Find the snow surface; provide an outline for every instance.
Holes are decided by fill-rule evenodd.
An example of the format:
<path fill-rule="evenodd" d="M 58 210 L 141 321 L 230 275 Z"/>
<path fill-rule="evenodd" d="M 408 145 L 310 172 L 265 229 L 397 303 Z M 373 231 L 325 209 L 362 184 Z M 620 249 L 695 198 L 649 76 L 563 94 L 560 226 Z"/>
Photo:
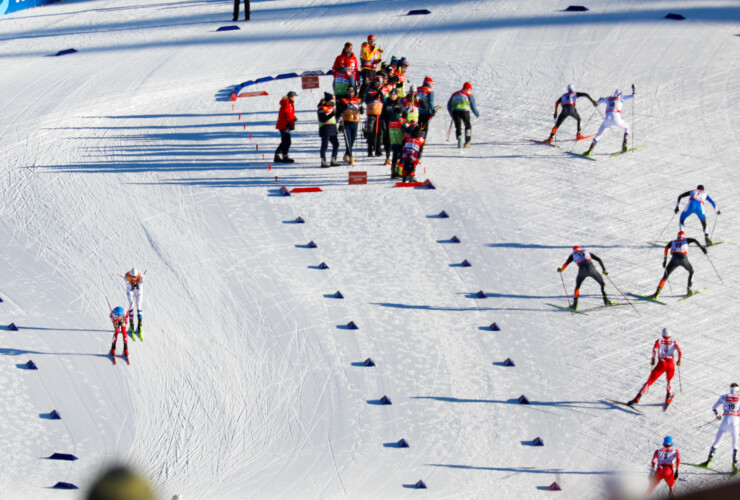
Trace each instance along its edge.
<path fill-rule="evenodd" d="M 214 30 L 231 22 L 231 3 L 212 0 L 69 0 L 0 17 L 0 152 L 0 288 L 2 324 L 18 323 L 20 332 L 0 331 L 0 445 L 2 498 L 77 498 L 77 493 L 48 489 L 59 480 L 86 486 L 107 463 L 132 464 L 154 483 L 164 499 L 178 493 L 185 498 L 602 498 L 613 481 L 643 493 L 651 454 L 670 433 L 687 462 L 703 460 L 714 436 L 709 405 L 740 376 L 737 364 L 738 265 L 733 243 L 709 249 L 711 261 L 692 248 L 696 287 L 709 290 L 679 303 L 687 274 L 679 269 L 663 293 L 668 305 L 643 304 L 575 316 L 546 305 L 567 303 L 556 271 L 577 243 L 602 257 L 615 284 L 625 291 L 652 292 L 661 275 L 661 249 L 648 242 L 673 236 L 677 219 L 670 222 L 676 195 L 702 182 L 722 210 L 714 239 L 738 241 L 740 9 L 735 1 L 588 1 L 589 13 L 562 13 L 568 1 L 314 0 L 252 1 L 252 21 L 229 33 Z M 231 86 L 262 76 L 329 68 L 347 39 L 358 45 L 372 31 L 389 55 L 407 56 L 412 84 L 431 75 L 440 105 L 465 81 L 472 82 L 482 116 L 473 123 L 473 148 L 461 151 L 444 139 L 449 121 L 443 112 L 432 122 L 420 177 L 433 179 L 439 189 L 392 189 L 387 167 L 363 157 L 351 170 L 368 170 L 368 186 L 348 186 L 346 167 L 320 170 L 315 106 L 331 79 L 322 77 L 320 90 L 300 91 L 298 79 L 247 87 L 271 95 L 226 102 Z M 640 152 L 609 159 L 622 143 L 618 134 L 607 133 L 595 150 L 596 164 L 566 155 L 576 122 L 567 120 L 558 134 L 561 150 L 530 143 L 549 133 L 553 104 L 568 82 L 597 98 L 635 83 L 639 97 L 624 110 Z M 130 342 L 131 366 L 106 359 L 111 334 L 106 299 L 124 305 L 123 273 L 133 265 L 147 271 L 144 342 Z M 673 329 L 686 357 L 681 369 L 683 393 L 662 413 L 663 378 L 652 388 L 638 417 L 604 400 L 631 398 L 648 375 L 650 350 L 663 325 Z M 299 91 L 292 165 L 269 165 L 279 138 L 274 128 L 279 98 L 292 88 Z M 685 467 L 676 489 L 688 491 L 723 480 L 715 474 Z M 320 185 L 324 193 L 279 197 L 277 188 Z M 598 288 L 591 280 L 584 285 L 581 306 L 599 305 Z M 593 134 L 601 119 L 581 102 L 584 128 Z M 722 442 L 715 464 L 724 471 L 730 467 L 730 440 Z M 74 453 L 77 462 L 44 461 L 52 452 Z M 429 16 L 405 17 L 408 9 L 430 8 Z M 570 294 L 576 274 L 571 267 L 563 274 Z M 560 494 L 540 491 L 555 480 L 564 488 Z M 668 11 L 684 14 L 686 22 L 664 20 Z M 701 236 L 695 217 L 688 224 L 689 236 Z M 68 47 L 80 52 L 62 57 L 48 57 Z M 39 371 L 18 369 L 31 358 Z M 514 404 L 522 393 L 534 404 Z M 373 404 L 387 394 L 392 406 Z M 428 490 L 409 488 L 422 478 Z M 56 408 L 63 420 L 44 418 Z M 369 356 L 378 366 L 357 366 Z M 545 447 L 528 446 L 539 435 Z M 410 448 L 391 446 L 404 437 Z M 352 319 L 360 330 L 342 328 Z M 485 330 L 495 320 L 501 332 Z M 345 299 L 328 298 L 340 289 Z"/>

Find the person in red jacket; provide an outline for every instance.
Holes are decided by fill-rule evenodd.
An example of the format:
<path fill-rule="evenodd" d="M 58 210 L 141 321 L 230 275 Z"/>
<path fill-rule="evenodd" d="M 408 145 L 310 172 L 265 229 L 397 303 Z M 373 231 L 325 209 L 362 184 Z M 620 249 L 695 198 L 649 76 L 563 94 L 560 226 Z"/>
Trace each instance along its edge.
<path fill-rule="evenodd" d="M 280 131 L 281 141 L 275 152 L 274 163 L 292 163 L 295 161 L 287 156 L 292 141 L 290 133 L 295 127 L 295 117 L 294 102 L 297 95 L 295 91 L 290 91 L 281 99 L 278 120 L 275 128 Z"/>
<path fill-rule="evenodd" d="M 674 498 L 674 485 L 677 480 L 679 475 L 680 459 L 680 453 L 677 449 L 673 447 L 673 440 L 671 436 L 666 436 L 663 443 L 663 447 L 655 451 L 651 463 L 651 476 L 647 493 L 649 497 L 662 479 L 666 482 L 669 488 L 669 494 L 670 498 Z"/>
<path fill-rule="evenodd" d="M 333 88 L 335 96 L 339 97 L 345 95 L 346 91 L 349 86 L 356 88 L 359 80 L 359 65 L 356 57 L 353 52 L 353 46 L 351 42 L 346 42 L 342 53 L 336 57 L 332 70 L 334 78 Z"/>
<path fill-rule="evenodd" d="M 419 162 L 419 152 L 425 140 L 421 135 L 421 131 L 419 127 L 414 127 L 413 131 L 411 132 L 410 137 L 406 138 L 402 154 L 403 182 L 416 182 L 415 173 L 416 166 Z"/>

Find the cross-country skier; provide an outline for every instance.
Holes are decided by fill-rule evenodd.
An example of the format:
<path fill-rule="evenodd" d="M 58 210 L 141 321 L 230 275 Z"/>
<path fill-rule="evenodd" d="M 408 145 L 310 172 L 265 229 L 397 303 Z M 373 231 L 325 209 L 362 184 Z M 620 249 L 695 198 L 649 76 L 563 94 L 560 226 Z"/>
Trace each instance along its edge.
<path fill-rule="evenodd" d="M 665 436 L 663 443 L 663 447 L 655 451 L 651 463 L 651 477 L 647 494 L 649 496 L 662 479 L 665 481 L 669 488 L 671 498 L 674 498 L 674 482 L 678 479 L 680 463 L 680 453 L 678 449 L 673 448 L 673 440 L 671 436 Z"/>
<path fill-rule="evenodd" d="M 674 375 L 676 365 L 680 367 L 682 354 L 679 346 L 670 336 L 670 331 L 666 328 L 662 328 L 662 338 L 655 341 L 653 348 L 651 362 L 651 366 L 654 366 L 647 381 L 642 387 L 636 396 L 626 404 L 631 406 L 640 401 L 641 397 L 646 393 L 651 385 L 665 372 L 666 377 L 666 396 L 665 403 L 667 407 L 672 402 L 674 395 L 671 390 L 672 388 L 672 379 Z M 674 366 L 674 354 L 677 353 L 677 359 Z M 656 357 L 657 355 L 658 361 L 656 366 Z"/>
<path fill-rule="evenodd" d="M 633 95 L 623 96 L 618 88 L 613 95 L 605 98 L 601 98 L 597 101 L 597 105 L 604 103 L 606 104 L 606 111 L 605 118 L 593 140 L 589 148 L 583 155 L 589 156 L 597 143 L 605 131 L 613 126 L 619 127 L 625 131 L 623 138 L 622 152 L 627 152 L 627 141 L 631 130 L 629 125 L 621 116 L 621 111 L 623 102 L 635 98 L 636 94 L 634 84 L 632 87 Z"/>
<path fill-rule="evenodd" d="M 127 289 L 126 291 L 129 305 L 128 308 L 128 314 L 130 329 L 130 334 L 133 340 L 134 331 L 138 335 L 140 340 L 142 340 L 143 293 L 143 288 L 144 275 L 135 268 L 133 268 L 125 274 L 125 278 Z M 134 327 L 134 302 L 136 306 L 136 314 L 138 321 L 138 327 Z"/>
<path fill-rule="evenodd" d="M 111 311 L 110 318 L 113 324 L 114 330 L 114 336 L 113 336 L 111 349 L 109 353 L 111 357 L 115 357 L 116 346 L 118 335 L 122 335 L 124 351 L 124 357 L 127 358 L 129 354 L 127 342 L 127 329 L 128 317 L 123 308 L 118 306 Z"/>
<path fill-rule="evenodd" d="M 410 136 L 406 138 L 403 149 L 401 162 L 403 171 L 402 182 L 416 182 L 415 173 L 415 169 L 419 162 L 419 152 L 425 141 L 425 140 L 421 135 L 421 131 L 419 127 L 415 127 L 410 133 Z"/>
<path fill-rule="evenodd" d="M 587 97 L 596 108 L 597 102 L 592 99 L 590 95 L 584 92 L 576 92 L 573 84 L 568 84 L 567 89 L 567 93 L 563 94 L 555 103 L 555 109 L 553 118 L 557 120 L 553 128 L 549 137 L 545 142 L 551 144 L 559 127 L 565 119 L 570 116 L 577 120 L 577 132 L 576 139 L 582 139 L 581 130 L 581 119 L 576 109 L 576 100 L 581 97 Z M 558 105 L 563 106 L 560 114 L 558 117 Z"/>
<path fill-rule="evenodd" d="M 721 438 L 724 433 L 730 433 L 733 445 L 733 473 L 737 473 L 738 469 L 737 464 L 737 458 L 738 444 L 740 440 L 740 397 L 738 393 L 740 388 L 737 383 L 732 383 L 730 387 L 730 393 L 721 395 L 712 408 L 717 420 L 722 420 L 716 435 L 715 440 L 710 450 L 707 460 L 700 465 L 707 467 L 711 464 L 712 459 Z M 723 406 L 723 414 L 721 417 L 717 411 L 718 406 Z"/>
<path fill-rule="evenodd" d="M 338 132 L 337 130 L 334 103 L 334 97 L 331 93 L 325 92 L 324 97 L 318 104 L 317 111 L 319 127 L 319 135 L 321 139 L 320 158 L 321 156 L 321 167 L 326 168 L 332 166 L 338 166 L 337 157 L 339 144 L 337 137 Z M 332 152 L 331 163 L 327 163 L 326 158 L 326 153 L 330 142 L 332 146 Z"/>
<path fill-rule="evenodd" d="M 710 239 L 709 233 L 707 229 L 706 218 L 703 207 L 705 201 L 709 201 L 715 210 L 717 216 L 721 214 L 717 208 L 716 204 L 704 190 L 704 186 L 700 184 L 697 188 L 686 192 L 679 195 L 674 212 L 678 214 L 681 199 L 685 197 L 689 197 L 688 204 L 680 216 L 679 223 L 679 230 L 683 231 L 685 221 L 690 215 L 694 214 L 700 219 L 704 233 L 706 246 L 710 246 L 714 243 Z"/>
<path fill-rule="evenodd" d="M 664 249 L 664 255 L 663 266 L 665 269 L 664 274 L 655 292 L 650 297 L 654 299 L 658 297 L 668 278 L 673 271 L 679 266 L 683 267 L 689 272 L 687 288 L 687 297 L 693 294 L 691 288 L 694 271 L 692 266 L 688 259 L 688 245 L 691 243 L 697 244 L 704 254 L 708 252 L 695 238 L 686 238 L 684 231 L 679 231 L 676 239 L 668 243 Z M 671 253 L 671 258 L 666 267 L 666 262 L 669 249 Z"/>
<path fill-rule="evenodd" d="M 434 81 L 430 76 L 425 77 L 422 85 L 417 90 L 417 94 L 419 98 L 420 105 L 419 112 L 419 124 L 422 130 L 422 136 L 426 139 L 428 130 L 428 123 L 435 113 L 434 93 L 433 89 Z"/>
<path fill-rule="evenodd" d="M 578 272 L 576 280 L 573 303 L 570 309 L 577 310 L 578 299 L 582 282 L 589 276 L 598 282 L 600 286 L 605 307 L 616 304 L 609 300 L 605 288 L 605 282 L 594 266 L 591 260 L 596 260 L 600 265 L 604 275 L 608 275 L 602 260 L 596 255 L 582 249 L 579 245 L 573 247 L 572 252 L 562 267 L 556 269 L 559 273 L 563 272 L 571 262 L 575 262 L 578 266 Z"/>
<path fill-rule="evenodd" d="M 471 134 L 470 111 L 472 110 L 477 119 L 480 115 L 477 109 L 474 96 L 472 94 L 472 86 L 470 82 L 465 82 L 462 89 L 452 94 L 447 104 L 447 108 L 455 124 L 456 136 L 459 148 L 466 147 L 470 147 Z M 465 128 L 465 134 L 463 139 L 462 130 L 463 123 Z"/>

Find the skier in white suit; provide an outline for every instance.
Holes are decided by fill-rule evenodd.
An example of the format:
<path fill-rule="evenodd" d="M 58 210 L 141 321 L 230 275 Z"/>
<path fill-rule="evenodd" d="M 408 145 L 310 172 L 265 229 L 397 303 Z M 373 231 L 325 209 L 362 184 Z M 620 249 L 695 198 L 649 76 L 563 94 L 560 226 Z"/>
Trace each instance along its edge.
<path fill-rule="evenodd" d="M 627 140 L 631 131 L 629 124 L 622 118 L 621 113 L 623 102 L 635 98 L 635 88 L 633 84 L 632 89 L 632 95 L 623 96 L 619 89 L 615 90 L 614 95 L 604 98 L 600 98 L 596 104 L 606 104 L 606 113 L 603 121 L 589 148 L 583 155 L 589 156 L 600 138 L 606 130 L 614 126 L 618 127 L 624 130 L 624 135 L 622 147 L 622 152 L 627 152 Z"/>
<path fill-rule="evenodd" d="M 722 420 L 718 429 L 715 440 L 710 450 L 708 459 L 700 465 L 707 467 L 711 464 L 712 458 L 718 444 L 723 434 L 727 433 L 731 434 L 733 447 L 733 473 L 737 473 L 737 458 L 738 442 L 740 439 L 740 397 L 739 393 L 740 387 L 736 382 L 730 385 L 730 393 L 721 395 L 712 408 L 716 418 Z M 723 408 L 723 414 L 721 417 L 716 409 L 721 405 Z"/>
<path fill-rule="evenodd" d="M 125 274 L 125 279 L 127 286 L 127 296 L 129 304 L 128 309 L 130 335 L 135 341 L 134 332 L 138 335 L 140 340 L 142 340 L 143 291 L 142 287 L 144 279 L 144 275 L 135 268 L 133 268 Z M 134 304 L 136 305 L 138 324 L 137 328 L 134 327 Z"/>

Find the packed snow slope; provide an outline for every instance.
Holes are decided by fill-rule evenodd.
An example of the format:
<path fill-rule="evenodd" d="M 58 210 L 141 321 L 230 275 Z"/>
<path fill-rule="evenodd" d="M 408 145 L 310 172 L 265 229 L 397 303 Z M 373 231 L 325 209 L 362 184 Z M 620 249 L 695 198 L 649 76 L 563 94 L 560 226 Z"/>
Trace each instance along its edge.
<path fill-rule="evenodd" d="M 164 499 L 178 493 L 187 499 L 302 498 L 541 498 L 550 482 L 559 481 L 562 498 L 602 498 L 614 482 L 643 493 L 651 455 L 669 433 L 687 462 L 703 461 L 716 431 L 709 406 L 740 376 L 737 363 L 738 267 L 736 243 L 689 252 L 700 295 L 679 303 L 687 273 L 678 269 L 663 293 L 667 305 L 642 303 L 577 316 L 549 306 L 567 304 L 557 270 L 577 243 L 603 258 L 614 284 L 625 292 L 652 293 L 661 275 L 662 249 L 648 242 L 674 237 L 678 218 L 672 212 L 677 195 L 702 182 L 723 213 L 707 216 L 716 240 L 739 240 L 740 8 L 735 1 L 594 1 L 588 13 L 565 13 L 568 1 L 312 0 L 252 1 L 252 22 L 239 22 L 240 31 L 215 32 L 231 23 L 231 2 L 210 0 L 70 0 L 0 17 L 0 190 L 0 323 L 20 325 L 20 332 L 0 331 L 0 445 L 2 498 L 76 498 L 75 493 L 48 489 L 59 480 L 85 486 L 109 462 L 133 465 L 154 483 Z M 347 186 L 347 167 L 319 169 L 316 104 L 332 80 L 323 76 L 319 90 L 301 91 L 297 78 L 250 87 L 270 95 L 225 101 L 234 84 L 264 76 L 329 68 L 346 40 L 359 44 L 374 32 L 385 54 L 407 57 L 411 84 L 432 75 L 439 104 L 470 80 L 482 116 L 473 122 L 473 147 L 461 151 L 445 139 L 449 118 L 442 110 L 432 122 L 419 177 L 433 179 L 438 189 L 394 189 L 381 159 L 360 157 L 353 169 L 368 171 L 367 186 Z M 638 98 L 623 109 L 639 151 L 609 159 L 621 146 L 621 135 L 608 132 L 595 149 L 596 163 L 567 155 L 576 125 L 570 118 L 558 132 L 559 149 L 533 144 L 551 131 L 553 104 L 569 83 L 597 98 L 636 84 Z M 111 335 L 106 294 L 112 305 L 125 305 L 123 273 L 133 266 L 146 271 L 144 342 L 130 342 L 131 366 L 107 358 Z M 639 416 L 605 401 L 631 399 L 649 374 L 650 349 L 663 326 L 671 328 L 685 355 L 675 403 L 663 413 L 664 378 L 650 389 Z M 272 164 L 278 101 L 288 90 L 297 90 L 297 125 L 291 152 L 296 164 Z M 723 480 L 723 476 L 683 467 L 676 491 L 692 490 Z M 598 286 L 590 279 L 583 287 L 581 308 L 599 305 Z M 594 134 L 602 118 L 580 101 L 585 132 Z M 281 187 L 321 186 L 323 193 L 279 197 Z M 730 468 L 730 442 L 724 440 L 714 462 L 721 471 Z M 44 460 L 54 452 L 75 454 L 75 463 Z M 576 275 L 572 265 L 563 275 L 570 296 Z M 687 234 L 701 238 L 699 221 L 691 218 Z M 406 17 L 407 10 L 429 8 L 432 15 Z M 681 22 L 663 19 L 671 11 L 687 17 Z M 610 282 L 609 297 L 625 302 Z M 521 394 L 533 401 L 528 407 L 516 403 Z M 31 358 L 39 371 L 20 369 Z M 71 47 L 77 54 L 48 57 Z M 422 478 L 428 490 L 409 487 Z M 393 405 L 375 404 L 385 394 Z M 538 435 L 546 446 L 529 446 Z M 63 420 L 47 419 L 54 408 Z M 403 437 L 411 447 L 393 447 Z M 377 366 L 360 366 L 370 356 Z"/>

